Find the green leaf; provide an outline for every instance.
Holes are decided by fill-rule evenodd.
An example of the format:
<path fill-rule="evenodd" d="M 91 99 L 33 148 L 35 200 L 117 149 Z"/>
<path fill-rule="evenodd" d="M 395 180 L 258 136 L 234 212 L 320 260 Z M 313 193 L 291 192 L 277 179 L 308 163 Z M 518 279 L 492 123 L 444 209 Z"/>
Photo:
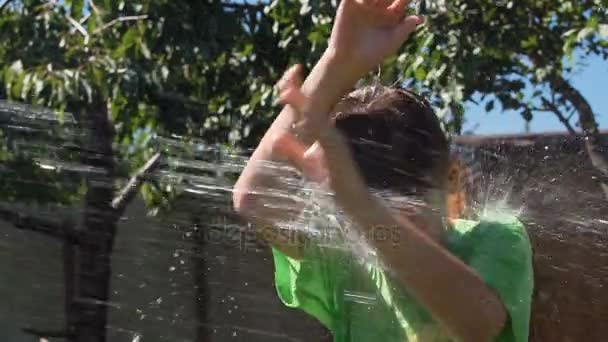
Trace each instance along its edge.
<path fill-rule="evenodd" d="M 415 71 L 415 76 L 416 80 L 421 81 L 425 80 L 427 74 L 426 70 L 422 67 L 418 67 Z"/>
<path fill-rule="evenodd" d="M 140 43 L 139 47 L 140 47 L 141 52 L 145 59 L 151 59 L 152 55 L 148 47 L 144 41 L 140 40 L 139 43 Z"/>
<path fill-rule="evenodd" d="M 538 40 L 536 36 L 529 36 L 526 40 L 522 41 L 522 46 L 524 49 L 535 48 L 538 44 Z"/>
<path fill-rule="evenodd" d="M 31 82 L 32 78 L 32 74 L 31 73 L 27 73 L 23 79 L 21 90 L 21 96 L 20 94 L 21 99 L 26 100 L 30 91 L 33 82 Z"/>
<path fill-rule="evenodd" d="M 489 100 L 491 101 L 487 102 L 485 108 L 486 112 L 491 112 L 494 108 L 494 100 Z"/>
<path fill-rule="evenodd" d="M 608 38 L 608 24 L 602 24 L 598 25 L 598 32 L 600 36 L 600 37 L 604 38 Z"/>
<path fill-rule="evenodd" d="M 122 36 L 121 42 L 117 49 L 115 49 L 112 55 L 113 58 L 123 58 L 128 50 L 136 44 L 138 32 L 136 28 L 132 27 Z"/>
<path fill-rule="evenodd" d="M 16 99 L 20 98 L 21 93 L 23 85 L 23 84 L 26 74 L 22 72 L 18 74 L 15 81 L 12 85 L 12 86 L 11 92 L 12 98 Z"/>
<path fill-rule="evenodd" d="M 532 120 L 533 116 L 532 112 L 528 109 L 526 109 L 520 113 L 523 119 L 527 122 L 530 122 Z"/>
<path fill-rule="evenodd" d="M 68 2 L 72 3 L 71 4 L 71 8 L 70 12 L 72 17 L 76 20 L 78 20 L 83 16 L 84 12 L 84 7 L 85 1 L 83 0 L 72 0 Z"/>
<path fill-rule="evenodd" d="M 577 36 L 577 41 L 579 41 L 579 42 L 585 39 L 589 36 L 593 35 L 594 31 L 595 31 L 593 27 L 587 27 L 581 30 L 580 30 Z"/>
<path fill-rule="evenodd" d="M 10 67 L 10 71 L 14 73 L 21 73 L 23 70 L 23 64 L 21 60 L 18 60 L 13 63 L 12 63 Z"/>

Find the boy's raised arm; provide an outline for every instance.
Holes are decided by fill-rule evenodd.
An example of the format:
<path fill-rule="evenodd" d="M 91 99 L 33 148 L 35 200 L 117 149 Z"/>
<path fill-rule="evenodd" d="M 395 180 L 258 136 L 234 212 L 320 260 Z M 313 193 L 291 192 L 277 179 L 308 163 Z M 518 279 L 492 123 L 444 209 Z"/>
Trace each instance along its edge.
<path fill-rule="evenodd" d="M 306 120 L 327 120 L 332 107 L 350 90 L 361 77 L 381 63 L 386 57 L 396 51 L 423 20 L 418 16 L 404 16 L 409 0 L 342 0 L 338 9 L 328 48 L 303 83 L 301 92 L 309 99 Z M 284 203 L 289 200 L 272 195 L 273 190 L 281 190 L 281 182 L 264 170 L 264 161 L 278 161 L 282 160 L 273 151 L 274 140 L 301 120 L 291 106 L 285 106 L 265 135 L 248 162 L 234 188 L 233 197 L 234 206 L 237 211 L 255 224 L 260 231 L 272 230 L 276 222 L 285 222 L 301 210 L 296 203 Z M 298 248 L 279 234 L 264 234 L 271 244 L 292 256 L 296 255 Z M 298 137 L 305 146 L 310 146 L 314 141 L 304 134 Z M 284 210 L 287 206 L 292 210 Z"/>
<path fill-rule="evenodd" d="M 267 161 L 274 162 L 283 160 L 273 152 L 274 140 L 286 131 L 291 131 L 293 126 L 301 120 L 291 106 L 285 106 L 266 133 L 249 160 L 233 189 L 233 204 L 237 212 L 252 222 L 258 231 L 275 247 L 287 254 L 294 257 L 298 257 L 298 247 L 288 235 L 274 233 L 276 222 L 287 222 L 302 210 L 296 202 L 276 195 L 280 192 L 286 190 L 282 182 L 264 168 Z M 311 103 L 310 112 L 315 114 L 318 120 L 327 120 L 327 114 L 339 99 L 353 86 L 357 79 L 349 70 L 342 68 L 346 65 L 339 62 L 335 55 L 328 50 L 319 61 L 305 81 L 302 88 L 307 97 L 314 99 Z M 314 142 L 301 135 L 302 142 L 308 146 Z"/>

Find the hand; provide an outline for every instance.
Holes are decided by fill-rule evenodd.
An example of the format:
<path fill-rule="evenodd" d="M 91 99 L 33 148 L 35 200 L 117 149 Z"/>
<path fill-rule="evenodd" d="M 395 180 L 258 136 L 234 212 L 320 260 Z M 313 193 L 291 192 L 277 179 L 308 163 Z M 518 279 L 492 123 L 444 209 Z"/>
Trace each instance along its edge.
<path fill-rule="evenodd" d="M 309 111 L 311 100 L 303 94 L 301 90 L 303 69 L 301 65 L 295 65 L 288 69 L 277 84 L 277 88 L 279 92 L 279 99 L 281 103 L 287 106 L 291 106 L 296 114 L 296 127 L 291 127 L 297 129 L 300 135 L 307 135 L 305 140 L 314 142 L 317 138 L 319 127 L 323 124 L 318 120 L 326 120 L 326 117 L 322 115 L 306 115 Z M 273 152 L 288 160 L 291 164 L 303 173 L 305 177 L 315 182 L 321 183 L 326 179 L 327 175 L 323 152 L 318 142 L 315 142 L 312 146 L 308 147 L 299 139 L 295 137 L 294 132 L 282 132 L 273 138 L 272 148 Z"/>
<path fill-rule="evenodd" d="M 405 12 L 410 0 L 342 0 L 339 7 L 329 43 L 329 47 L 338 59 L 346 63 L 350 63 L 355 72 L 362 76 L 380 64 L 388 56 L 396 52 L 401 45 L 406 41 L 419 24 L 423 24 L 423 18 L 417 15 L 405 16 Z"/>
<path fill-rule="evenodd" d="M 368 206 L 371 198 L 365 184 L 351 155 L 350 150 L 343 137 L 333 125 L 325 118 L 308 115 L 307 109 L 310 101 L 300 90 L 301 82 L 301 69 L 298 65 L 289 69 L 278 85 L 281 103 L 292 107 L 298 114 L 304 133 L 316 141 L 312 146 L 308 147 L 304 144 L 293 134 L 289 132 L 283 132 L 274 137 L 272 147 L 273 152 L 285 158 L 302 173 L 305 178 L 318 183 L 336 196 L 337 203 L 350 212 L 362 210 Z"/>

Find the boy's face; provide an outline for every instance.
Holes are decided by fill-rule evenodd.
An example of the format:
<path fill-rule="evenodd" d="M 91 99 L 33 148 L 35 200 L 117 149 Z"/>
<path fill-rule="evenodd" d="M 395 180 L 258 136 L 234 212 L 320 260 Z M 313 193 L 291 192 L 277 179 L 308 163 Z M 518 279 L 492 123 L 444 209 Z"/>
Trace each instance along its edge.
<path fill-rule="evenodd" d="M 408 205 L 409 208 L 422 207 L 430 208 L 435 211 L 444 211 L 446 203 L 447 189 L 445 189 L 445 185 L 433 184 L 433 188 L 427 191 L 420 201 L 416 202 L 409 200 L 410 203 L 417 203 L 414 206 Z M 326 153 L 323 148 L 319 143 L 313 143 L 304 153 L 305 159 L 309 161 L 309 170 L 318 178 L 313 180 L 323 180 L 323 178 L 327 176 L 327 168 L 325 163 Z M 406 194 L 397 194 L 402 201 L 408 201 Z M 415 209 L 410 210 L 404 209 L 402 213 L 410 213 L 415 211 Z M 416 186 L 412 181 L 412 187 Z M 444 184 L 450 184 L 450 182 L 444 182 Z M 406 188 L 408 184 L 404 182 Z M 404 181 L 407 179 L 404 175 Z M 429 182 L 433 182 L 430 179 Z"/>
<path fill-rule="evenodd" d="M 443 218 L 445 211 L 446 197 L 446 193 L 444 189 L 433 189 L 426 192 L 424 196 L 416 201 L 404 194 L 397 194 L 393 197 L 388 199 L 386 205 L 390 208 L 394 209 L 395 214 L 424 228 L 424 232 L 434 239 L 439 240 L 445 230 L 443 226 Z M 315 143 L 307 149 L 298 144 L 292 143 L 288 140 L 278 143 L 278 147 L 282 150 L 284 155 L 290 156 L 303 156 L 300 158 L 289 158 L 292 159 L 299 159 L 300 167 L 308 177 L 312 181 L 322 184 L 328 179 L 328 170 L 325 160 L 327 153 L 318 142 Z M 360 210 L 365 210 L 368 208 L 360 208 Z"/>

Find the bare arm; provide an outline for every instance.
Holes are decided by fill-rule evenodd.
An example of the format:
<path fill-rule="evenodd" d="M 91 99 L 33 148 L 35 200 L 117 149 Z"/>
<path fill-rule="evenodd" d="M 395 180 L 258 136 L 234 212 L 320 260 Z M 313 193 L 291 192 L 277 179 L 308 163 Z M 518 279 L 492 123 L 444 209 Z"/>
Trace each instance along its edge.
<path fill-rule="evenodd" d="M 400 234 L 398 242 L 388 239 L 378 239 L 369 241 L 378 251 L 390 269 L 394 271 L 397 277 L 453 336 L 462 341 L 481 342 L 493 341 L 501 331 L 507 319 L 506 311 L 501 301 L 476 272 L 424 233 L 417 224 L 402 215 L 396 215 L 383 204 L 381 200 L 374 198 L 366 188 L 350 156 L 348 149 L 336 132 L 332 132 L 321 144 L 326 151 L 329 175 L 339 173 L 339 177 L 332 178 L 331 186 L 335 193 L 337 201 L 358 224 L 358 228 L 364 231 L 378 227 L 397 227 Z"/>
<path fill-rule="evenodd" d="M 356 223 L 355 229 L 361 230 L 363 236 L 373 236 L 367 241 L 379 252 L 385 265 L 395 274 L 397 278 L 452 335 L 461 341 L 484 342 L 492 341 L 501 331 L 507 319 L 506 311 L 501 301 L 476 272 L 444 248 L 420 229 L 426 222 L 414 222 L 411 216 L 399 215 L 387 208 L 381 200 L 374 197 L 367 188 L 351 156 L 347 145 L 334 127 L 327 125 L 312 128 L 318 135 L 318 141 L 324 153 L 327 178 L 324 182 L 335 195 L 335 200 Z M 371 230 L 380 227 L 399 229 L 399 241 L 391 239 L 373 239 L 374 234 L 368 234 Z M 298 149 L 281 149 L 282 153 L 290 154 L 289 159 L 306 174 L 307 169 L 302 167 L 306 162 L 303 155 L 296 155 Z M 290 139 L 295 140 L 290 134 L 281 139 L 285 141 Z"/>
<path fill-rule="evenodd" d="M 369 71 L 400 46 L 421 21 L 417 16 L 402 17 L 409 0 L 342 0 L 334 26 L 328 50 L 303 84 L 301 93 L 292 88 L 283 90 L 293 94 L 283 99 L 292 106 L 286 106 L 265 136 L 244 171 L 235 188 L 234 203 L 237 210 L 264 227 L 271 227 L 277 213 L 260 213 L 272 200 L 255 194 L 255 189 L 264 190 L 277 186 L 276 180 L 265 176 L 256 164 L 264 160 L 280 160 L 283 155 L 305 174 L 309 171 L 306 152 L 311 143 L 316 139 L 324 151 L 329 187 L 335 194 L 337 203 L 358 223 L 358 229 L 366 230 L 375 227 L 398 227 L 401 234 L 398 247 L 390 241 L 370 241 L 399 279 L 452 335 L 462 341 L 491 341 L 499 334 L 506 321 L 506 312 L 500 300 L 474 271 L 422 232 L 416 224 L 407 218 L 398 217 L 370 194 L 356 168 L 347 147 L 335 129 L 328 125 L 325 115 L 344 93 L 365 73 Z M 300 141 L 288 133 L 288 128 L 300 118 L 294 107 L 311 123 Z M 282 241 L 269 241 L 280 248 Z"/>
<path fill-rule="evenodd" d="M 290 256 L 298 257 L 298 245 L 285 234 L 278 234 L 274 232 L 277 222 L 288 222 L 300 213 L 301 207 L 293 201 L 275 195 L 278 193 L 287 191 L 286 186 L 281 181 L 264 169 L 264 161 L 279 162 L 284 160 L 273 152 L 274 139 L 291 130 L 292 125 L 300 121 L 297 113 L 291 106 L 286 105 L 271 126 L 252 155 L 234 187 L 233 202 L 236 211 L 254 224 L 256 228 L 271 244 Z M 345 65 L 338 63 L 332 50 L 327 50 L 305 81 L 302 87 L 302 91 L 307 97 L 316 99 L 311 104 L 307 111 L 316 115 L 318 120 L 327 120 L 327 114 L 343 95 L 352 88 L 358 77 L 350 71 L 345 69 Z M 307 146 L 312 145 L 313 141 L 302 134 L 302 142 Z M 296 75 L 298 73 L 286 73 Z"/>
<path fill-rule="evenodd" d="M 301 86 L 301 94 L 312 101 L 307 101 L 307 121 L 320 122 L 327 120 L 327 115 L 340 98 L 354 86 L 357 80 L 384 60 L 386 56 L 395 52 L 422 21 L 420 17 L 412 16 L 404 17 L 405 9 L 410 0 L 343 0 L 339 7 L 327 50 Z M 269 242 L 291 256 L 297 256 L 298 246 L 283 238 L 283 234 L 265 233 L 276 229 L 276 222 L 288 222 L 302 210 L 296 203 L 271 195 L 286 190 L 281 181 L 264 170 L 264 161 L 276 162 L 281 160 L 273 150 L 274 140 L 292 127 L 300 118 L 291 106 L 285 106 L 265 135 L 251 157 L 234 188 L 233 203 L 236 211 L 253 223 Z M 303 148 L 307 148 L 315 141 L 304 133 L 300 138 Z M 290 209 L 272 209 L 281 207 Z"/>

